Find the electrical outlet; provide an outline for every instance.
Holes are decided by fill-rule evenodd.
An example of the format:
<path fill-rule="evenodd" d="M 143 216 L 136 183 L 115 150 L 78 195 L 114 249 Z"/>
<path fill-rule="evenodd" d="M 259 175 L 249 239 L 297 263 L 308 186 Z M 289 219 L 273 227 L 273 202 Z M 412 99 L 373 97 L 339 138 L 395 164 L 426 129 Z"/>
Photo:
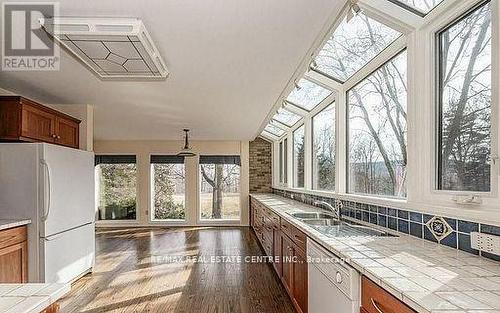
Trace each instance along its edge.
<path fill-rule="evenodd" d="M 471 232 L 471 247 L 478 250 L 498 255 L 500 255 L 500 236 L 491 235 L 477 232 Z"/>

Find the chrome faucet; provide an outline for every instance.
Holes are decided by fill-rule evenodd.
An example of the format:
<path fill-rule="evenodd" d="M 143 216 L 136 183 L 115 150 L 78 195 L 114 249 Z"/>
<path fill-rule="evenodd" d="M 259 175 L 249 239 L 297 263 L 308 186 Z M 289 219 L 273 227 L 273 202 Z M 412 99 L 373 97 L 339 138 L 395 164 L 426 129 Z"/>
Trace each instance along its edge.
<path fill-rule="evenodd" d="M 336 218 L 340 220 L 340 211 L 342 204 L 342 202 L 338 200 L 336 200 L 335 203 L 335 207 L 333 206 L 329 203 L 325 201 L 315 201 L 314 204 L 316 206 L 322 206 L 328 208 L 331 212 L 335 214 Z"/>

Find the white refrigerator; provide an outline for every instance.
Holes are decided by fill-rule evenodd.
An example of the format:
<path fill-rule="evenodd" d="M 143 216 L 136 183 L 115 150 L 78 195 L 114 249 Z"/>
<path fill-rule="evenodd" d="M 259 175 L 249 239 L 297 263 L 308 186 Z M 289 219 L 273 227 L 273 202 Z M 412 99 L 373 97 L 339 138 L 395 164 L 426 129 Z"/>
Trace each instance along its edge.
<path fill-rule="evenodd" d="M 69 282 L 92 270 L 95 259 L 95 203 L 94 154 L 90 152 L 43 143 L 0 143 L 0 219 L 31 219 L 32 223 L 28 227 L 28 282 Z"/>

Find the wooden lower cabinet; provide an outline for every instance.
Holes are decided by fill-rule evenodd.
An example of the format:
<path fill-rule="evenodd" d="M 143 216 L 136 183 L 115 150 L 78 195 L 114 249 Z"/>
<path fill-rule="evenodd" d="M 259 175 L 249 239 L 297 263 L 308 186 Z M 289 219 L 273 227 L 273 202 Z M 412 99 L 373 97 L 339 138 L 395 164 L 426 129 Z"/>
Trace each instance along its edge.
<path fill-rule="evenodd" d="M 302 313 L 307 313 L 308 303 L 308 275 L 306 247 L 306 235 L 289 223 L 282 219 L 276 214 L 251 197 L 250 201 L 251 213 L 251 224 L 263 249 L 267 255 L 278 261 L 273 263 L 274 268 L 291 299 L 297 312 Z"/>
<path fill-rule="evenodd" d="M 27 230 L 26 226 L 18 227 L 0 231 L 0 283 L 27 283 Z"/>
<path fill-rule="evenodd" d="M 361 313 L 381 313 L 379 312 L 388 313 L 416 313 L 416 312 L 398 299 L 382 288 L 373 282 L 369 279 L 363 276 L 362 279 L 361 302 Z"/>
<path fill-rule="evenodd" d="M 57 303 L 55 303 L 51 305 L 43 311 L 40 313 L 58 313 L 60 309 L 60 305 Z"/>
<path fill-rule="evenodd" d="M 299 308 L 303 313 L 307 313 L 308 303 L 308 271 L 307 256 L 305 251 L 295 246 L 294 251 L 295 261 L 293 264 L 293 299 L 297 308 Z"/>

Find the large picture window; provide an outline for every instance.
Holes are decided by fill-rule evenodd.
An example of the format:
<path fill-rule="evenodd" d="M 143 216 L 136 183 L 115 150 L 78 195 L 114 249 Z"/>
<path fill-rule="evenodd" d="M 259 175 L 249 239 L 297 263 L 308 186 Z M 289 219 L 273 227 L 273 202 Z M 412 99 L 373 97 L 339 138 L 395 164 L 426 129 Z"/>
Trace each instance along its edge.
<path fill-rule="evenodd" d="M 362 81 L 348 92 L 348 130 L 349 134 L 348 143 L 349 162 L 348 169 L 348 192 L 356 193 L 400 197 L 406 197 L 407 134 L 406 117 L 407 91 L 407 56 L 405 50 L 385 64 Z"/>
<path fill-rule="evenodd" d="M 299 188 L 304 188 L 305 172 L 305 141 L 304 143 L 305 135 L 305 128 L 303 124 L 302 126 L 297 129 L 293 133 L 293 186 Z"/>
<path fill-rule="evenodd" d="M 151 157 L 152 185 L 152 201 L 153 205 L 152 220 L 185 220 L 186 216 L 185 207 L 185 197 L 186 179 L 185 172 L 184 157 L 175 156 L 153 155 Z"/>
<path fill-rule="evenodd" d="M 136 156 L 132 155 L 98 155 L 95 157 L 96 171 L 96 175 L 98 220 L 136 220 L 137 175 Z"/>
<path fill-rule="evenodd" d="M 487 2 L 478 7 L 438 34 L 439 52 L 439 96 L 440 110 L 439 119 L 438 188 L 442 190 L 465 191 L 490 191 L 491 173 L 490 157 L 491 151 L 491 4 Z"/>
<path fill-rule="evenodd" d="M 200 216 L 201 220 L 240 220 L 240 170 L 241 162 L 239 156 L 200 156 Z"/>
<path fill-rule="evenodd" d="M 335 108 L 334 104 L 331 104 L 317 114 L 312 118 L 313 144 L 312 159 L 313 189 L 318 190 L 335 190 Z"/>

